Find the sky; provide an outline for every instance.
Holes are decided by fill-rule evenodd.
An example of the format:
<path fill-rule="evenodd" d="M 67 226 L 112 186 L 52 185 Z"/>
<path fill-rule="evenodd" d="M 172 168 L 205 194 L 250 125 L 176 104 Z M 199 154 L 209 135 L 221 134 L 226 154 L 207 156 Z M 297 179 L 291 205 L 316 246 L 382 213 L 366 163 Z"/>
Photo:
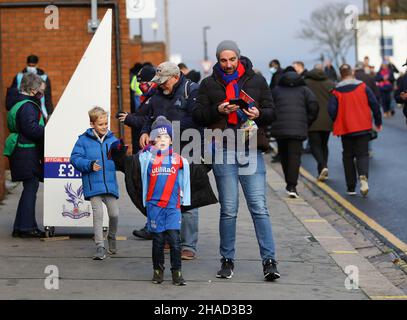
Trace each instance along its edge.
<path fill-rule="evenodd" d="M 170 48 L 171 54 L 179 54 L 190 69 L 202 70 L 201 62 L 204 56 L 203 41 L 203 26 L 211 26 L 207 32 L 208 48 L 208 55 L 212 61 L 216 60 L 215 55 L 217 44 L 223 40 L 228 39 L 236 41 L 242 54 L 250 58 L 256 68 L 260 70 L 266 78 L 270 77 L 268 70 L 268 62 L 275 58 L 279 59 L 283 67 L 288 65 L 297 60 L 303 60 L 309 69 L 316 63 L 321 53 L 312 42 L 302 40 L 295 37 L 302 27 L 301 20 L 308 20 L 313 10 L 326 3 L 340 2 L 340 0 L 211 0 L 168 0 L 169 14 Z M 143 21 L 143 41 L 164 41 L 164 19 L 163 0 L 156 0 L 158 29 L 155 39 L 151 26 L 153 19 L 145 19 Z M 130 24 L 130 31 L 134 34 L 139 34 L 139 21 L 133 20 Z M 362 10 L 363 0 L 343 0 L 348 4 L 356 5 Z M 350 48 L 347 62 L 355 63 L 354 48 Z"/>

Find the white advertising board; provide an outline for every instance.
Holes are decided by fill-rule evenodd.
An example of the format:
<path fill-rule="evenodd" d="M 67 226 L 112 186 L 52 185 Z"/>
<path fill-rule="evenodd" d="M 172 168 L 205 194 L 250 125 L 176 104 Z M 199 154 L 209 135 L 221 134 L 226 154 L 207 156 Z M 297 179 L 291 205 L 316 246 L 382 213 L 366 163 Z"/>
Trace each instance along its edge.
<path fill-rule="evenodd" d="M 84 200 L 82 189 L 81 173 L 75 170 L 69 162 L 71 153 L 78 136 L 84 132 L 89 126 L 88 111 L 94 106 L 100 106 L 110 113 L 111 89 L 111 53 L 112 31 L 112 11 L 110 8 L 106 13 L 60 99 L 45 129 L 44 198 L 44 208 L 43 223 L 44 227 L 93 227 L 93 220 L 90 202 Z M 105 207 L 104 226 L 107 226 L 108 219 Z"/>

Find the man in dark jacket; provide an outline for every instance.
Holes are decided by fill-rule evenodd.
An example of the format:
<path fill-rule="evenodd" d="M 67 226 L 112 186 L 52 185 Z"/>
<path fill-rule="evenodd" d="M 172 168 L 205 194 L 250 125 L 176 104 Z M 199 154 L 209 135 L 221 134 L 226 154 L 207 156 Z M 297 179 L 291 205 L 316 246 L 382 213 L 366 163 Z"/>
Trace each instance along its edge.
<path fill-rule="evenodd" d="M 140 104 L 136 110 L 136 108 L 130 113 L 123 112 L 118 115 L 118 119 L 126 125 L 132 128 L 132 153 L 135 154 L 140 150 L 139 141 L 142 129 L 148 119 L 149 107 L 149 100 L 157 91 L 156 84 L 151 81 L 155 75 L 155 68 L 148 64 L 141 68 L 137 74 L 135 75 L 139 84 L 139 88 L 143 94 L 139 98 L 139 102 Z"/>
<path fill-rule="evenodd" d="M 337 73 L 330 60 L 327 60 L 325 63 L 324 71 L 328 78 L 335 83 L 337 83 L 338 82 L 338 78 Z"/>
<path fill-rule="evenodd" d="M 364 83 L 355 79 L 351 67 L 347 64 L 340 66 L 340 72 L 342 80 L 332 92 L 333 94 L 329 101 L 328 111 L 334 123 L 333 132 L 335 136 L 341 136 L 343 148 L 343 161 L 347 186 L 347 193 L 354 196 L 358 173 L 360 184 L 360 191 L 363 196 L 367 196 L 369 191 L 368 180 L 369 159 L 368 148 L 368 144 L 371 136 L 372 126 L 372 112 L 374 119 L 375 126 L 374 131 L 381 131 L 382 120 L 379 105 L 371 89 Z"/>
<path fill-rule="evenodd" d="M 25 73 L 21 81 L 20 91 L 14 90 L 14 94 L 9 97 L 7 107 L 9 114 L 14 120 L 13 129 L 9 125 L 10 135 L 15 135 L 17 139 L 14 144 L 9 137 L 6 142 L 6 148 L 10 153 L 9 158 L 12 181 L 23 181 L 23 191 L 20 198 L 18 206 L 12 234 L 13 237 L 43 237 L 45 233 L 38 228 L 35 216 L 36 195 L 39 187 L 39 182 L 43 180 L 44 119 L 41 112 L 41 99 L 46 88 L 45 82 L 38 76 L 32 73 Z"/>
<path fill-rule="evenodd" d="M 185 76 L 188 79 L 198 84 L 201 79 L 201 75 L 200 72 L 195 70 L 191 70 L 183 63 L 179 63 L 178 66 L 180 70 Z"/>
<path fill-rule="evenodd" d="M 27 73 L 32 73 L 37 75 L 41 77 L 41 79 L 46 83 L 46 88 L 43 96 L 41 100 L 41 104 L 42 112 L 45 118 L 48 118 L 52 114 L 53 110 L 51 83 L 48 75 L 41 69 L 37 67 L 39 61 L 39 57 L 35 55 L 31 55 L 27 57 L 27 67 L 25 68 L 19 73 L 14 77 L 13 81 L 11 86 L 20 90 L 20 86 L 23 75 Z"/>
<path fill-rule="evenodd" d="M 304 63 L 301 61 L 294 61 L 292 64 L 292 66 L 299 75 L 303 78 L 305 77 L 305 75 L 308 71 L 305 67 Z"/>
<path fill-rule="evenodd" d="M 192 120 L 192 111 L 198 91 L 199 85 L 187 79 L 180 71 L 176 64 L 169 62 L 163 62 L 157 67 L 156 74 L 152 81 L 158 84 L 157 93 L 152 96 L 149 100 L 149 109 L 148 118 L 141 132 L 140 145 L 143 149 L 150 141 L 149 133 L 153 122 L 158 116 L 164 116 L 171 122 L 179 122 L 181 134 L 188 129 L 196 129 L 202 133 L 202 129 Z M 182 253 L 182 259 L 187 260 L 195 259 L 196 255 L 196 247 L 198 239 L 198 209 L 194 209 L 189 211 L 184 212 L 182 216 L 181 231 Z M 181 150 L 192 141 L 181 141 Z M 176 145 L 177 136 L 174 139 L 174 147 L 178 146 Z M 197 159 L 201 159 L 199 154 Z"/>
<path fill-rule="evenodd" d="M 404 105 L 403 112 L 406 118 L 407 118 L 407 73 L 406 73 L 398 79 L 397 84 L 397 89 L 395 93 L 395 98 L 397 102 L 398 103 Z M 406 62 L 403 66 L 407 66 L 407 61 Z"/>
<path fill-rule="evenodd" d="M 279 80 L 280 80 L 283 73 L 283 69 L 281 67 L 279 60 L 275 59 L 269 63 L 270 71 L 271 75 L 270 88 L 272 91 L 278 84 Z"/>
<path fill-rule="evenodd" d="M 318 181 L 325 181 L 328 177 L 328 144 L 330 133 L 332 130 L 332 121 L 329 116 L 328 109 L 328 104 L 330 96 L 330 92 L 335 86 L 334 82 L 328 78 L 325 72 L 319 69 L 313 69 L 306 74 L 305 78 L 305 82 L 307 85 L 315 95 L 318 102 L 319 108 L 317 119 L 314 122 L 308 129 L 308 139 L 310 146 L 311 152 L 318 164 Z"/>
<path fill-rule="evenodd" d="M 370 74 L 367 74 L 364 69 L 364 65 L 363 62 L 358 62 L 355 67 L 355 71 L 354 75 L 356 79 L 361 81 L 363 82 L 371 89 L 375 96 L 378 102 L 380 102 L 381 94 L 379 89 L 376 83 L 375 77 Z"/>
<path fill-rule="evenodd" d="M 247 58 L 240 55 L 240 50 L 235 42 L 227 40 L 221 42 L 217 48 L 216 55 L 218 61 L 213 68 L 213 74 L 202 81 L 193 114 L 194 120 L 198 123 L 211 129 L 217 129 L 223 133 L 232 132 L 239 136 L 240 130 L 249 123 L 254 123 L 258 130 L 252 129 L 258 135 L 248 136 L 245 140 L 257 137 L 257 148 L 250 150 L 248 163 L 255 166 L 250 175 L 246 172 L 247 162 L 243 164 L 239 161 L 241 156 L 246 154 L 244 147 L 239 150 L 235 143 L 229 144 L 221 139 L 219 148 L 216 153 L 223 157 L 212 166 L 217 185 L 221 207 L 220 218 L 220 241 L 221 267 L 216 277 L 230 279 L 233 275 L 235 252 L 236 227 L 239 193 L 238 185 L 239 181 L 243 189 L 247 204 L 255 226 L 257 239 L 259 244 L 264 276 L 266 280 L 272 281 L 280 277 L 276 265 L 274 244 L 270 219 L 265 197 L 266 191 L 266 170 L 262 153 L 269 148 L 267 139 L 263 128 L 270 124 L 274 118 L 274 107 L 270 90 L 265 79 L 254 72 L 251 61 Z M 247 109 L 241 109 L 235 104 L 229 101 L 242 96 L 243 90 L 253 100 Z"/>
<path fill-rule="evenodd" d="M 284 73 L 278 85 L 272 92 L 276 108 L 276 115 L 277 119 L 272 126 L 271 135 L 277 139 L 280 158 L 286 181 L 286 190 L 289 196 L 293 198 L 298 198 L 298 194 L 296 190 L 301 160 L 302 144 L 307 137 L 309 127 L 317 117 L 318 113 L 318 103 L 315 96 L 312 92 L 306 85 L 301 75 L 293 71 L 289 71 Z"/>

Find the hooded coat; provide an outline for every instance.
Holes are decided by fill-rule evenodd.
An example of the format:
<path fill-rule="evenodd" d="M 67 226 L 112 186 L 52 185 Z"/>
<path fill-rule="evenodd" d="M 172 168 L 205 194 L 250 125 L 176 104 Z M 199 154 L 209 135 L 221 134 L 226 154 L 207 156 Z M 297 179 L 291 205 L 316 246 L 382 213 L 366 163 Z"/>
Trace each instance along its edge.
<path fill-rule="evenodd" d="M 318 131 L 332 131 L 332 126 L 333 124 L 328 112 L 328 107 L 329 99 L 331 95 L 331 90 L 334 89 L 335 85 L 333 81 L 329 79 L 325 72 L 319 69 L 314 69 L 305 74 L 305 82 L 308 87 L 314 94 L 318 102 L 319 108 L 317 119 L 313 123 L 309 128 L 309 132 Z"/>
<path fill-rule="evenodd" d="M 311 90 L 306 85 L 301 75 L 299 75 L 295 72 L 290 71 L 283 74 L 278 86 L 272 91 L 272 93 L 276 107 L 276 112 L 277 120 L 272 124 L 271 135 L 276 138 L 281 139 L 287 138 L 294 139 L 304 140 L 307 138 L 309 126 L 314 122 L 317 117 L 319 108 L 317 99 Z"/>

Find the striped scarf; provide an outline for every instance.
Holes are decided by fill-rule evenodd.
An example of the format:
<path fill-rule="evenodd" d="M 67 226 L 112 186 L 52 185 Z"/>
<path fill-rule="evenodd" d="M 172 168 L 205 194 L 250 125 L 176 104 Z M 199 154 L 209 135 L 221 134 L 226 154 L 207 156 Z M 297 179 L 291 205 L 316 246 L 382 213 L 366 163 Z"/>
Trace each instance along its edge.
<path fill-rule="evenodd" d="M 240 91 L 238 86 L 238 82 L 241 77 L 245 74 L 246 70 L 242 63 L 239 62 L 237 69 L 233 74 L 226 74 L 221 68 L 219 63 L 217 64 L 215 69 L 221 78 L 224 83 L 226 87 L 226 98 L 224 102 L 228 102 L 232 99 L 238 98 L 240 94 Z M 238 125 L 238 116 L 237 112 L 233 112 L 228 115 L 228 124 Z"/>

